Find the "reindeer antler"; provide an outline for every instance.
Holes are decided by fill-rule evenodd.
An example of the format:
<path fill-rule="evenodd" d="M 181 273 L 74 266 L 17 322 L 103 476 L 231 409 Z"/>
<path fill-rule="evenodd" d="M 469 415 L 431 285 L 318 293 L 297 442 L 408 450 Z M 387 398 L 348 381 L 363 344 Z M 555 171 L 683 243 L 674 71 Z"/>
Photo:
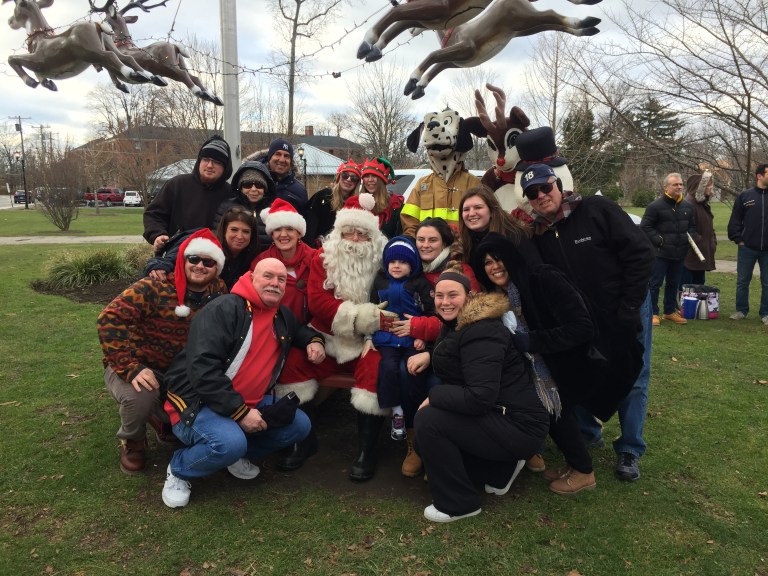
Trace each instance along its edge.
<path fill-rule="evenodd" d="M 90 3 L 92 13 L 106 13 L 109 7 L 111 7 L 115 2 L 115 0 L 107 0 L 103 7 L 100 8 L 95 5 L 93 0 L 89 0 L 89 5 Z"/>
<path fill-rule="evenodd" d="M 503 132 L 508 128 L 505 111 L 506 105 L 506 96 L 503 90 L 488 83 L 486 87 L 493 95 L 496 101 L 495 113 L 496 121 L 495 119 L 496 124 Z"/>
<path fill-rule="evenodd" d="M 156 4 L 148 6 L 144 4 L 149 0 L 139 0 L 137 1 L 131 2 L 122 9 L 120 10 L 120 14 L 123 15 L 133 8 L 138 8 L 145 12 L 149 12 L 153 8 L 161 6 L 165 6 L 168 0 L 163 0 Z"/>

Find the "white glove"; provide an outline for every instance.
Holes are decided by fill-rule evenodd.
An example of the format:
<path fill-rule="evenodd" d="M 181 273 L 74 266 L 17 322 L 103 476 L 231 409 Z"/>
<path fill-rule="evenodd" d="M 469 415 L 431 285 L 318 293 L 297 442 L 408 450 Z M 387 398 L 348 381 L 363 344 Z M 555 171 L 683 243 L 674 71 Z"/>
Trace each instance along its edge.
<path fill-rule="evenodd" d="M 502 321 L 505 327 L 512 333 L 516 331 L 518 323 L 515 314 L 511 311 L 506 311 L 502 316 Z"/>

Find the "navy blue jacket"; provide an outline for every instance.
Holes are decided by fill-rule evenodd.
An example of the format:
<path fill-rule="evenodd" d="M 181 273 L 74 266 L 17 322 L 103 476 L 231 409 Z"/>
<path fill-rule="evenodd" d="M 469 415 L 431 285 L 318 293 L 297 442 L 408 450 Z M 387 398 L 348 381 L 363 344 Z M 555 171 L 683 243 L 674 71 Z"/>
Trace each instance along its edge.
<path fill-rule="evenodd" d="M 380 270 L 375 279 L 371 293 L 371 302 L 375 303 L 388 302 L 387 310 L 398 314 L 401 320 L 405 319 L 404 314 L 415 316 L 434 315 L 435 311 L 432 284 L 421 274 L 415 277 L 409 277 L 401 279 L 395 279 L 389 276 L 384 270 Z M 413 346 L 413 338 L 409 336 L 399 337 L 392 333 L 380 330 L 374 333 L 373 342 L 375 346 L 404 347 L 408 348 Z"/>
<path fill-rule="evenodd" d="M 755 187 L 744 191 L 738 196 L 734 204 L 728 226 L 728 238 L 738 244 L 743 242 L 745 246 L 754 250 L 761 251 L 768 251 L 768 190 Z"/>

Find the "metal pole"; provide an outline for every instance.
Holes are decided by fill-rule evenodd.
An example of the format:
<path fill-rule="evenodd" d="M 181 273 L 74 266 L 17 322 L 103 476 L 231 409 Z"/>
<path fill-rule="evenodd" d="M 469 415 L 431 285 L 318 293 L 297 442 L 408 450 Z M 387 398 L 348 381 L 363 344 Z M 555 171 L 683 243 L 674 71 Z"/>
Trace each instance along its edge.
<path fill-rule="evenodd" d="M 241 157 L 240 115 L 239 108 L 238 69 L 236 18 L 236 0 L 220 0 L 220 20 L 222 44 L 222 61 L 224 116 L 224 137 L 227 141 L 232 152 L 232 158 L 233 172 L 241 165 Z"/>
<path fill-rule="evenodd" d="M 25 151 L 24 146 L 23 133 L 22 118 L 18 116 L 14 118 L 17 120 L 16 127 L 16 131 L 20 133 L 21 141 L 21 166 L 22 170 L 23 182 L 25 194 L 25 209 L 29 210 L 29 193 L 27 189 L 26 177 L 25 170 Z"/>

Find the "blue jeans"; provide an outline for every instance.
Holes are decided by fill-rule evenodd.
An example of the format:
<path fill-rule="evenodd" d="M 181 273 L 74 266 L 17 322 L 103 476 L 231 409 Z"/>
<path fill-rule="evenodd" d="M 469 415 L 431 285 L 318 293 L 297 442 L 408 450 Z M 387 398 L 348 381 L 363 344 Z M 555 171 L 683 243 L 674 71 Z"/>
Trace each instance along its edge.
<path fill-rule="evenodd" d="M 760 270 L 761 295 L 759 313 L 761 318 L 768 316 L 768 251 L 761 251 L 755 250 L 743 245 L 738 245 L 737 262 L 736 301 L 736 310 L 741 312 L 747 316 L 749 309 L 749 286 L 752 279 L 755 263 L 758 263 Z"/>
<path fill-rule="evenodd" d="M 651 302 L 649 293 L 640 309 L 643 328 L 638 335 L 638 340 L 644 345 L 643 367 L 629 393 L 619 406 L 618 411 L 621 430 L 621 436 L 612 442 L 615 453 L 626 452 L 641 458 L 647 448 L 643 436 L 644 424 L 646 419 L 651 363 L 652 341 L 652 325 Z M 599 421 L 582 407 L 578 406 L 576 411 L 582 433 L 589 443 L 597 439 L 602 435 L 602 429 Z"/>
<path fill-rule="evenodd" d="M 677 293 L 683 268 L 683 260 L 671 260 L 657 257 L 655 260 L 649 285 L 652 306 L 654 315 L 659 315 L 659 307 L 658 302 L 661 285 L 665 283 L 663 303 L 663 314 L 671 314 L 675 312 L 678 304 L 677 299 Z"/>
<path fill-rule="evenodd" d="M 257 460 L 281 449 L 299 442 L 307 437 L 311 429 L 310 420 L 304 412 L 297 410 L 293 423 L 283 427 L 270 428 L 262 432 L 247 433 L 231 418 L 222 416 L 207 407 L 203 407 L 191 425 L 180 422 L 173 426 L 173 433 L 188 446 L 174 452 L 170 464 L 172 473 L 177 477 L 188 480 L 212 474 L 236 462 L 241 458 Z M 257 408 L 272 403 L 272 396 L 267 396 L 258 404 Z"/>

